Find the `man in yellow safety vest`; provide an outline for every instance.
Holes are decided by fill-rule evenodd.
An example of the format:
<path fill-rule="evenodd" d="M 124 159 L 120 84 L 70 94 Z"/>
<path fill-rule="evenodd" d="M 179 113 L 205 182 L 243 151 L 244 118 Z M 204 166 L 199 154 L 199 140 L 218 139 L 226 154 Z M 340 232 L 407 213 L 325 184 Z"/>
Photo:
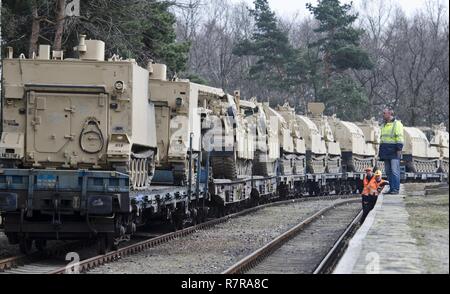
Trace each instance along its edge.
<path fill-rule="evenodd" d="M 400 162 L 404 145 L 404 127 L 401 121 L 397 120 L 394 116 L 394 111 L 390 109 L 384 109 L 383 117 L 385 122 L 381 131 L 381 140 L 379 154 L 380 159 L 385 162 L 385 169 L 390 185 L 390 191 L 386 194 L 399 194 L 400 186 Z"/>

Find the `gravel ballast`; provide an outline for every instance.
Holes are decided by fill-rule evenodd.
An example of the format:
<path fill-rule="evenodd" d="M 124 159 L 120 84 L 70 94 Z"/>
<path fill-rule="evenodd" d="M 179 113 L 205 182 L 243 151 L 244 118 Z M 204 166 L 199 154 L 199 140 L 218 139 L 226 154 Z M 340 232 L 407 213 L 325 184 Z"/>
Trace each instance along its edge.
<path fill-rule="evenodd" d="M 106 274 L 216 274 L 222 272 L 235 263 L 261 247 L 318 211 L 342 200 L 321 200 L 308 202 L 293 203 L 286 205 L 266 208 L 251 214 L 236 218 L 207 230 L 202 230 L 190 235 L 159 246 L 93 270 L 89 273 Z"/>
<path fill-rule="evenodd" d="M 349 225 L 361 211 L 361 203 L 352 203 L 339 206 L 327 212 L 319 219 L 309 225 L 296 236 L 274 252 L 253 269 L 248 272 L 248 274 L 312 274 L 336 242 L 345 231 Z"/>

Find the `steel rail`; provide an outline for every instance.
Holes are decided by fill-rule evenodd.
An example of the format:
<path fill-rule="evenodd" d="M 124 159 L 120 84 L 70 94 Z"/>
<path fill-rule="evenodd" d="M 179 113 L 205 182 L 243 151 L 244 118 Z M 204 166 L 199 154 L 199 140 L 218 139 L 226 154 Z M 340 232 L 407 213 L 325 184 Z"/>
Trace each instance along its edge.
<path fill-rule="evenodd" d="M 354 234 L 358 227 L 359 221 L 362 216 L 363 212 L 361 211 L 354 219 L 347 228 L 337 241 L 314 271 L 313 274 L 327 274 L 333 271 L 343 252 L 347 249 L 349 240 Z"/>
<path fill-rule="evenodd" d="M 121 259 L 127 256 L 132 255 L 157 246 L 163 244 L 167 243 L 175 239 L 187 236 L 200 230 L 204 230 L 226 222 L 231 219 L 249 214 L 269 207 L 280 206 L 289 204 L 314 201 L 326 200 L 353 199 L 350 201 L 355 201 L 355 198 L 359 198 L 359 195 L 344 196 L 340 195 L 335 195 L 333 196 L 329 196 L 293 199 L 285 201 L 275 202 L 247 209 L 240 212 L 216 219 L 211 220 L 207 222 L 175 232 L 167 234 L 154 238 L 149 239 L 120 249 L 116 251 L 94 257 L 80 262 L 77 266 L 77 272 L 82 273 L 86 272 L 92 269 Z M 65 267 L 48 273 L 51 274 L 64 274 L 70 272 L 73 268 L 67 268 Z"/>
<path fill-rule="evenodd" d="M 19 255 L 10 257 L 0 260 L 0 273 L 15 268 L 27 265 L 35 262 L 39 262 L 44 260 L 50 256 L 56 256 L 78 249 L 81 247 L 91 246 L 92 242 L 80 241 L 59 245 L 52 248 L 45 249 L 44 252 L 39 252 L 37 251 L 29 255 Z"/>
<path fill-rule="evenodd" d="M 0 272 L 2 272 L 11 269 L 15 267 L 21 266 L 27 263 L 28 262 L 30 262 L 30 257 L 24 256 L 26 255 L 17 255 L 19 256 L 14 256 L 4 259 L 0 260 Z"/>
<path fill-rule="evenodd" d="M 265 258 L 269 256 L 286 243 L 290 240 L 295 237 L 301 232 L 310 224 L 316 220 L 320 218 L 327 212 L 340 206 L 352 203 L 357 203 L 359 200 L 352 199 L 338 203 L 332 205 L 319 211 L 283 234 L 279 236 L 264 246 L 257 250 L 252 253 L 223 272 L 221 274 L 242 274 L 249 271 L 257 265 L 261 263 Z"/>

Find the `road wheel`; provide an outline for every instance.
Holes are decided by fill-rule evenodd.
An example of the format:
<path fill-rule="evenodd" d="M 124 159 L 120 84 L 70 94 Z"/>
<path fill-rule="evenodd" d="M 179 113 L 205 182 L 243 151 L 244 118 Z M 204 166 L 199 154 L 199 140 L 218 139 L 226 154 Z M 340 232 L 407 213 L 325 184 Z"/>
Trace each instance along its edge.
<path fill-rule="evenodd" d="M 40 252 L 44 252 L 47 246 L 47 240 L 37 239 L 39 240 L 35 240 L 35 245 L 36 249 Z"/>
<path fill-rule="evenodd" d="M 105 255 L 107 252 L 107 240 L 106 236 L 102 235 L 97 238 L 97 250 L 99 255 Z"/>
<path fill-rule="evenodd" d="M 31 253 L 32 246 L 34 241 L 28 238 L 21 238 L 19 242 L 19 246 L 20 250 L 23 254 L 27 255 Z"/>

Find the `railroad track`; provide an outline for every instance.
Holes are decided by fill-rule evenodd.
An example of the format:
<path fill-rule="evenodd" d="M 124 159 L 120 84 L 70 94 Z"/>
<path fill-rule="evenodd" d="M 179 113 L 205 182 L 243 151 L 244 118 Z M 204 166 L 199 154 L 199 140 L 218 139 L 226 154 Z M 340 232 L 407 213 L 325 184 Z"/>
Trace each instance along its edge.
<path fill-rule="evenodd" d="M 297 203 L 309 201 L 329 200 L 348 199 L 360 198 L 356 195 L 350 196 L 328 196 L 296 199 L 285 201 L 276 202 L 244 210 L 240 212 L 217 219 L 214 219 L 204 223 L 175 232 L 163 235 L 130 245 L 113 252 L 80 261 L 77 266 L 76 272 L 83 273 L 106 264 L 120 260 L 127 256 L 133 255 L 146 250 L 182 237 L 184 237 L 198 231 L 207 229 L 226 222 L 231 219 L 258 211 L 265 208 L 284 205 L 292 203 Z M 48 273 L 50 274 L 64 274 L 71 270 L 65 266 Z"/>
<path fill-rule="evenodd" d="M 316 268 L 312 274 L 331 274 L 334 270 L 343 254 L 348 247 L 348 243 L 351 238 L 359 227 L 359 221 L 362 216 L 363 212 L 361 211 L 354 219 L 343 233 L 336 242 L 331 249 Z"/>
<path fill-rule="evenodd" d="M 358 222 L 361 215 L 359 208 L 355 213 L 355 208 L 349 209 L 346 206 L 359 204 L 359 200 L 348 200 L 326 207 L 300 223 L 285 233 L 279 236 L 261 248 L 255 251 L 223 272 L 223 274 L 240 274 L 249 273 L 254 274 L 307 273 L 322 274 L 331 272 L 343 252 L 346 248 L 348 240 L 358 226 Z M 343 233 L 333 237 L 339 231 L 334 228 L 326 228 L 340 222 L 342 228 L 342 217 L 338 214 L 345 214 L 347 217 L 347 221 L 344 220 Z M 323 239 L 327 234 L 331 236 L 332 241 Z M 326 254 L 319 255 L 325 250 L 320 246 L 325 246 L 329 246 L 325 251 Z M 328 232 L 320 231 L 321 227 L 320 222 L 322 222 L 322 229 L 328 229 Z M 317 240 L 318 236 L 322 240 Z M 348 220 L 349 215 L 351 220 Z"/>
<path fill-rule="evenodd" d="M 43 252 L 35 252 L 29 255 L 21 255 L 13 256 L 0 260 L 0 273 L 22 274 L 35 273 L 47 273 L 57 269 L 66 264 L 65 257 L 65 253 L 82 249 L 92 245 L 92 242 L 84 242 L 78 241 L 56 246 L 52 248 L 47 249 Z"/>

